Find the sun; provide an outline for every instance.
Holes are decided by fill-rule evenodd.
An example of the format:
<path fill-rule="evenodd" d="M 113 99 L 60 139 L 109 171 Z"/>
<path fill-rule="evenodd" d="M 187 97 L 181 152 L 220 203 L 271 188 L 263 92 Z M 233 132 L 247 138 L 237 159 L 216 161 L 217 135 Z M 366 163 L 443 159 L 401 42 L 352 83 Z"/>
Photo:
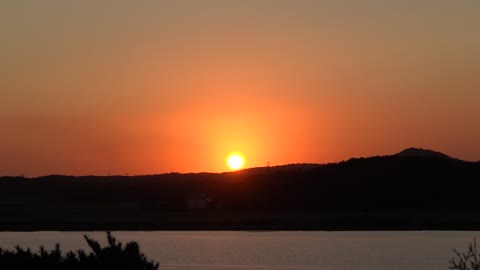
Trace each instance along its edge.
<path fill-rule="evenodd" d="M 244 166 L 245 162 L 245 160 L 243 156 L 241 154 L 237 153 L 234 153 L 230 155 L 229 156 L 227 159 L 227 164 L 232 170 L 236 170 L 240 169 Z"/>

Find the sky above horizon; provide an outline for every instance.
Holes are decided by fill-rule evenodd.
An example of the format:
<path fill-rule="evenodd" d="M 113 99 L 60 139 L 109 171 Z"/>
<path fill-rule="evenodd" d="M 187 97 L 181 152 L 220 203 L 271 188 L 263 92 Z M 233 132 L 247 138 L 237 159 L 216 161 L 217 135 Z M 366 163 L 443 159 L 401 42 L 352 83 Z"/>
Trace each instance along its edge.
<path fill-rule="evenodd" d="M 149 174 L 169 172 L 215 172 L 228 171 L 225 160 L 231 152 L 241 152 L 245 157 L 247 167 L 296 163 L 318 163 L 335 162 L 354 157 L 392 154 L 409 147 L 429 148 L 462 159 L 472 161 L 480 160 L 480 34 L 480 1 L 468 0 L 453 1 L 441 0 L 393 1 L 378 0 L 228 1 L 62 1 L 9 0 L 0 2 L 0 175 L 38 176 L 52 174 L 95 175 L 118 174 Z"/>

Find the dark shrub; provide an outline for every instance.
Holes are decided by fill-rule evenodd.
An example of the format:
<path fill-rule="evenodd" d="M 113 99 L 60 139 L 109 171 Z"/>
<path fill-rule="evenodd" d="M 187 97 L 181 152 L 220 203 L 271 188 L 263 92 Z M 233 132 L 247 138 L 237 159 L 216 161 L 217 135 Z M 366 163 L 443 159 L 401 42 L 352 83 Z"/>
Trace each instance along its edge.
<path fill-rule="evenodd" d="M 473 243 L 469 243 L 467 251 L 461 253 L 454 249 L 453 252 L 455 253 L 455 257 L 450 259 L 449 261 L 450 265 L 449 269 L 456 270 L 479 270 L 480 268 L 480 259 L 479 255 L 477 251 L 476 238 L 474 238 Z"/>
<path fill-rule="evenodd" d="M 104 270 L 108 269 L 131 270 L 157 270 L 159 267 L 159 263 L 147 259 L 140 251 L 139 245 L 133 241 L 124 245 L 113 237 L 109 231 L 107 234 L 108 246 L 103 247 L 96 241 L 84 235 L 86 242 L 93 252 L 87 253 L 83 250 L 79 250 L 75 252 L 68 252 L 64 255 L 60 249 L 60 245 L 56 244 L 55 249 L 48 251 L 41 246 L 39 252 L 32 252 L 31 249 L 23 249 L 18 246 L 13 250 L 5 250 L 0 248 L 0 269 L 36 269 L 41 270 L 45 269 L 54 270 Z"/>

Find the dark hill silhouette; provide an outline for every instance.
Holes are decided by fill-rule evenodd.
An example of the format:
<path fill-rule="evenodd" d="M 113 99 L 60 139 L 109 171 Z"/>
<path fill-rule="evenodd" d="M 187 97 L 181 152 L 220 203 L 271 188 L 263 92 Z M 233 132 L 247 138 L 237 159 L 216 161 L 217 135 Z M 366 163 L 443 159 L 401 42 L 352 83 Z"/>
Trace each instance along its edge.
<path fill-rule="evenodd" d="M 478 194 L 480 187 L 480 163 L 461 161 L 430 150 L 408 149 L 395 155 L 358 158 L 331 164 L 295 164 L 280 166 L 254 168 L 225 173 L 180 174 L 176 173 L 128 177 L 124 176 L 49 176 L 31 179 L 14 177 L 0 177 L 0 230 L 79 230 L 190 229 L 480 229 Z"/>
<path fill-rule="evenodd" d="M 451 159 L 455 158 L 453 158 L 440 152 L 438 152 L 426 149 L 410 147 L 396 154 L 395 155 L 395 156 L 402 157 L 423 157 L 421 158 L 430 157 Z M 455 159 L 456 160 L 458 160 L 459 159 Z"/>
<path fill-rule="evenodd" d="M 297 164 L 292 164 L 278 165 L 263 167 L 255 167 L 238 170 L 245 174 L 266 173 L 273 171 L 278 172 L 285 172 L 302 171 L 306 172 L 314 170 L 320 167 L 325 166 L 324 164 L 306 163 L 295 163 Z M 227 173 L 227 174 L 232 172 L 224 172 Z"/>

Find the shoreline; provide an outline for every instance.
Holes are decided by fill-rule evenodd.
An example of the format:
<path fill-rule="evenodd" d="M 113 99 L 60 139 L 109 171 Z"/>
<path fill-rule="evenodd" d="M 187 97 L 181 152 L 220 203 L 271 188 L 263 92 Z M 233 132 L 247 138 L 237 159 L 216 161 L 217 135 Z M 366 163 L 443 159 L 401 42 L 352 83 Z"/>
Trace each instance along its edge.
<path fill-rule="evenodd" d="M 225 226 L 221 227 L 217 226 L 178 226 L 174 227 L 168 226 L 138 226 L 134 227 L 120 226 L 113 226 L 105 227 L 101 226 L 97 227 L 87 227 L 79 226 L 67 228 L 60 226 L 16 227 L 0 227 L 0 232 L 40 232 L 45 231 L 56 232 L 82 232 L 105 231 L 132 231 L 130 232 L 142 231 L 227 231 L 269 232 L 292 231 L 314 231 L 337 232 L 348 232 L 399 231 L 480 231 L 480 226 L 475 226 L 466 225 L 462 226 L 438 226 L 434 227 L 426 226 L 383 226 L 360 227 L 354 226 L 308 226 L 304 227 L 282 226 L 273 227 L 265 226 Z"/>
<path fill-rule="evenodd" d="M 385 213 L 347 212 L 339 213 L 308 211 L 304 212 L 266 211 L 162 211 L 146 210 L 104 211 L 98 208 L 93 212 L 86 209 L 68 209 L 61 207 L 55 211 L 51 209 L 47 210 L 40 208 L 24 208 L 19 211 L 12 212 L 0 211 L 0 231 L 24 232 L 33 231 L 476 231 L 480 231 L 480 217 L 474 212 L 469 211 L 463 212 L 393 212 Z"/>

